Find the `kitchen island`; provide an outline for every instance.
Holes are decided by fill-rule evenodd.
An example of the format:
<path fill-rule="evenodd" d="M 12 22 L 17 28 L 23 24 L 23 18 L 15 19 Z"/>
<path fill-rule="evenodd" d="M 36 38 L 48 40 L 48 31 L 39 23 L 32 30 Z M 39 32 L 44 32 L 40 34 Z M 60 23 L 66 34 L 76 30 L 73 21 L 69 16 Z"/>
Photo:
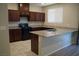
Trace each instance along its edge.
<path fill-rule="evenodd" d="M 31 48 L 32 52 L 33 52 L 38 55 L 42 55 L 40 56 L 45 55 L 49 55 L 59 50 L 72 44 L 72 42 L 73 36 L 72 38 L 73 34 L 71 33 L 78 31 L 75 29 L 62 29 L 56 28 L 56 31 L 54 31 L 50 30 L 52 31 L 48 30 L 34 31 L 30 32 L 32 33 L 31 37 L 32 35 L 31 44 Z"/>

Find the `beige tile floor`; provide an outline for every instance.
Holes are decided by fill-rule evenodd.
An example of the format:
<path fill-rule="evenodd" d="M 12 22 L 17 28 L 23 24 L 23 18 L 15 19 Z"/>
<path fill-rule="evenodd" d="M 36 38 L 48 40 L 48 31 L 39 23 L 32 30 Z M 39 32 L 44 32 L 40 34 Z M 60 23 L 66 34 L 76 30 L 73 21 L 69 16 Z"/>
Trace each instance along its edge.
<path fill-rule="evenodd" d="M 21 41 L 10 43 L 10 48 L 11 56 L 36 56 L 36 54 L 34 54 L 31 50 L 31 40 L 27 40 L 25 41 Z"/>

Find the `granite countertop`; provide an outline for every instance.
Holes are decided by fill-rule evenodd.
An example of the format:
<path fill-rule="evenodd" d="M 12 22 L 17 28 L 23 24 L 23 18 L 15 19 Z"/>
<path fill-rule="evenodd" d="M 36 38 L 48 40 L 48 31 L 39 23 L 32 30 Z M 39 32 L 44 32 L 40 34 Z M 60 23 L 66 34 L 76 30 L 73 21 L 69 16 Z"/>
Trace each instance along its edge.
<path fill-rule="evenodd" d="M 9 26 L 9 29 L 20 29 L 20 27 L 18 26 Z"/>
<path fill-rule="evenodd" d="M 40 36 L 49 37 L 62 34 L 66 33 L 71 32 L 77 31 L 77 29 L 62 29 L 56 28 L 56 31 L 51 31 L 45 30 L 37 31 L 33 31 L 30 33 L 36 34 Z"/>

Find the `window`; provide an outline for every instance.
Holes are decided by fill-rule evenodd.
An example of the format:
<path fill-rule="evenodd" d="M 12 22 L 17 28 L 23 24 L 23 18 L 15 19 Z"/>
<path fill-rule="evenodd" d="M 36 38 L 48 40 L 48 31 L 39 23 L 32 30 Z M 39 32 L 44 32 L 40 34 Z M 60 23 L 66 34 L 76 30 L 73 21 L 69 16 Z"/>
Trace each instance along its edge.
<path fill-rule="evenodd" d="M 48 23 L 62 23 L 63 21 L 63 8 L 56 8 L 52 9 L 48 9 Z"/>

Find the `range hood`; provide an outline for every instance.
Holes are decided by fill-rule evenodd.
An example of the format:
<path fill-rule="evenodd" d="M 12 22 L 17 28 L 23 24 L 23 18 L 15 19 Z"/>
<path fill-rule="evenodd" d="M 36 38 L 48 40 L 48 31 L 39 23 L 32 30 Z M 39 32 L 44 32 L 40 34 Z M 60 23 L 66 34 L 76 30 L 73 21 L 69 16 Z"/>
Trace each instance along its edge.
<path fill-rule="evenodd" d="M 21 14 L 20 12 L 20 17 L 29 17 L 29 13 L 23 12 Z"/>
<path fill-rule="evenodd" d="M 24 14 L 20 14 L 20 17 L 30 17 L 28 15 Z"/>

